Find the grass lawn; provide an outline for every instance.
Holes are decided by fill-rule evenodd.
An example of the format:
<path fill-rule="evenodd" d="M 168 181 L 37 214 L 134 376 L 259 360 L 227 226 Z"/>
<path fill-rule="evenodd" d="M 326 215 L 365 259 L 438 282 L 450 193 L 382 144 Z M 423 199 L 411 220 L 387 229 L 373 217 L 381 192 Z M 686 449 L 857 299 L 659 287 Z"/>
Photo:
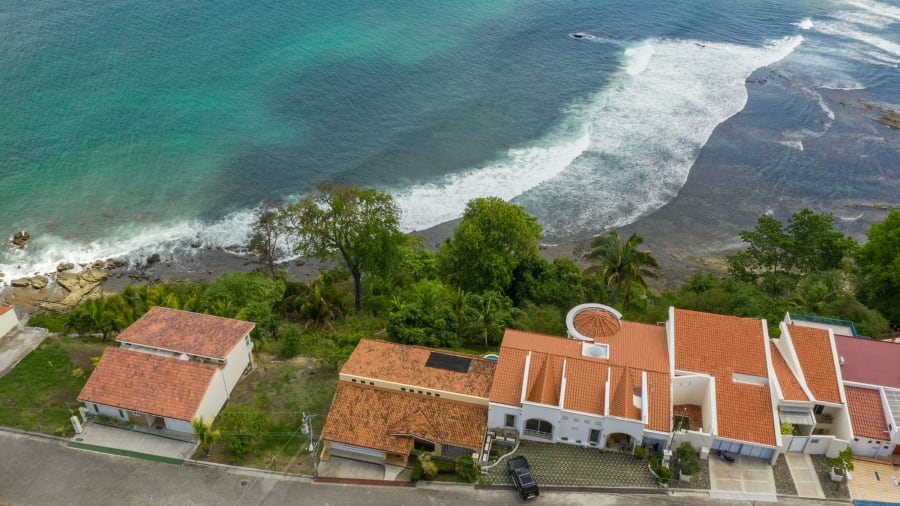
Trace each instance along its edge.
<path fill-rule="evenodd" d="M 71 338 L 51 336 L 29 354 L 12 370 L 0 379 L 0 425 L 9 426 L 31 431 L 53 434 L 70 435 L 73 431 L 69 419 L 69 408 L 76 412 L 79 405 L 77 398 L 93 367 L 90 357 L 99 356 L 106 345 L 98 342 L 86 342 Z M 72 373 L 77 367 L 84 371 L 83 377 L 75 377 Z"/>
<path fill-rule="evenodd" d="M 267 426 L 263 435 L 254 445 L 254 450 L 247 454 L 238 464 L 251 467 L 266 468 L 277 471 L 312 474 L 312 460 L 306 448 L 310 438 L 299 431 L 303 412 L 314 414 L 312 424 L 316 438 L 320 434 L 338 381 L 338 371 L 328 367 L 321 367 L 308 358 L 298 357 L 288 360 L 276 360 L 266 353 L 257 356 L 258 367 L 238 383 L 233 392 L 229 403 L 252 407 L 266 414 Z M 226 441 L 221 440 L 211 447 L 210 457 L 206 457 L 201 449 L 194 455 L 196 459 L 227 463 L 234 463 Z"/>

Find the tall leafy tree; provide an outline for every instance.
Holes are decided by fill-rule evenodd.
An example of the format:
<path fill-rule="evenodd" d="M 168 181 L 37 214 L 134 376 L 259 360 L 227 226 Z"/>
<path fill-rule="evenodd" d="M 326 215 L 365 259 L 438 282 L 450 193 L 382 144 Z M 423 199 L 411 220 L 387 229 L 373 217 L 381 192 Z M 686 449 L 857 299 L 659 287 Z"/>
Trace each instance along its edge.
<path fill-rule="evenodd" d="M 297 234 L 299 239 L 296 251 L 325 260 L 340 259 L 349 271 L 354 281 L 354 303 L 357 313 L 361 307 L 363 273 L 384 274 L 393 269 L 402 258 L 401 251 L 406 239 L 399 229 L 400 208 L 390 195 L 373 189 L 363 189 L 328 183 L 318 186 L 309 194 L 297 202 L 282 209 L 281 215 L 287 230 Z"/>
<path fill-rule="evenodd" d="M 893 210 L 882 223 L 873 224 L 867 235 L 867 241 L 858 252 L 856 260 L 859 267 L 858 294 L 863 302 L 882 313 L 895 326 L 900 326 L 900 210 Z"/>
<path fill-rule="evenodd" d="M 589 269 L 597 271 L 600 277 L 605 281 L 610 292 L 610 303 L 615 305 L 617 297 L 621 293 L 624 304 L 628 304 L 632 293 L 632 289 L 636 286 L 646 288 L 645 278 L 657 278 L 659 265 L 651 253 L 637 250 L 638 246 L 643 243 L 643 238 L 635 233 L 623 242 L 614 228 L 606 235 L 598 236 L 591 242 L 592 250 L 585 255 L 589 259 L 598 261 L 599 265 Z"/>
<path fill-rule="evenodd" d="M 280 224 L 280 216 L 277 208 L 271 200 L 265 199 L 251 227 L 251 236 L 249 241 L 248 248 L 256 257 L 257 262 L 261 264 L 268 275 L 273 278 L 276 273 L 276 264 L 283 258 L 284 251 L 281 241 L 281 235 L 283 228 Z"/>
<path fill-rule="evenodd" d="M 522 207 L 508 203 L 497 197 L 475 198 L 469 202 L 461 220 L 451 237 L 440 246 L 438 253 L 439 266 L 444 275 L 457 286 L 465 290 L 478 293 L 489 290 L 506 293 L 512 283 L 514 272 L 521 262 L 538 257 L 538 242 L 541 236 L 541 228 L 534 217 L 527 214 Z"/>
<path fill-rule="evenodd" d="M 121 310 L 123 306 L 120 298 L 116 295 L 91 299 L 71 312 L 67 318 L 67 326 L 82 334 L 99 333 L 104 342 L 111 336 L 119 332 L 130 323 L 123 319 Z"/>
<path fill-rule="evenodd" d="M 843 268 L 845 259 L 852 255 L 858 246 L 853 239 L 838 231 L 834 230 L 834 219 L 832 214 L 827 212 L 815 213 L 808 209 L 803 209 L 790 217 L 786 230 L 789 240 L 789 252 L 792 266 L 801 273 L 819 273 Z"/>

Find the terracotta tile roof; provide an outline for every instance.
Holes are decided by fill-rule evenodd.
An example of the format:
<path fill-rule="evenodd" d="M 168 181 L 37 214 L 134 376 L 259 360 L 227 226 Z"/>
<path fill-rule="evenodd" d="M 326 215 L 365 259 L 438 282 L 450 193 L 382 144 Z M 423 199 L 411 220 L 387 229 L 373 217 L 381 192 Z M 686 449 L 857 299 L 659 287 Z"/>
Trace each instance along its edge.
<path fill-rule="evenodd" d="M 408 385 L 484 398 L 488 397 L 493 379 L 496 362 L 474 356 L 422 347 L 405 345 L 378 340 L 362 339 L 341 370 L 342 374 L 382 380 Z M 466 373 L 425 366 L 432 353 L 436 353 L 471 360 Z"/>
<path fill-rule="evenodd" d="M 718 433 L 722 437 L 774 446 L 776 441 L 769 387 L 735 382 L 732 374 L 737 373 L 764 378 L 768 378 L 762 322 L 758 320 L 676 309 L 674 313 L 675 357 L 675 369 L 708 374 L 715 378 Z"/>
<path fill-rule="evenodd" d="M 528 351 L 512 348 L 501 348 L 499 361 L 497 363 L 489 398 L 491 402 L 515 406 L 521 406 L 522 378 L 525 367 L 525 361 Z"/>
<path fill-rule="evenodd" d="M 447 444 L 475 449 L 480 448 L 487 423 L 487 406 L 460 402 L 447 399 L 424 396 L 341 381 L 338 386 L 321 436 L 326 440 L 404 455 L 412 451 L 414 436 L 439 444 Z"/>
<path fill-rule="evenodd" d="M 565 358 L 566 391 L 563 407 L 568 410 L 604 415 L 604 392 L 609 368 L 614 372 L 610 392 L 610 415 L 640 420 L 640 410 L 633 405 L 632 396 L 636 388 L 641 388 L 641 370 L 649 370 L 650 396 L 648 400 L 650 427 L 656 430 L 667 430 L 669 423 L 670 383 L 664 328 L 623 321 L 623 331 L 604 338 L 610 345 L 610 360 L 583 356 L 582 351 L 583 342 L 572 339 L 531 333 L 507 329 L 501 344 L 500 355 L 489 401 L 520 407 L 522 383 L 526 357 L 531 350 L 532 357 L 526 389 L 527 401 L 557 405 L 562 375 L 562 363 Z M 642 367 L 641 354 L 652 367 Z M 619 402 L 617 409 L 613 409 L 613 401 Z M 536 390 L 534 385 L 541 385 L 542 389 Z M 623 372 L 626 368 L 630 371 L 626 376 Z"/>
<path fill-rule="evenodd" d="M 609 366 L 602 361 L 586 360 L 567 360 L 566 371 L 567 380 L 564 404 L 565 409 L 604 416 L 604 403 L 605 387 Z"/>
<path fill-rule="evenodd" d="M 0 315 L 2 315 L 8 311 L 12 309 L 12 308 L 13 307 L 9 306 L 0 305 Z"/>
<path fill-rule="evenodd" d="M 91 402 L 154 415 L 189 421 L 193 420 L 217 371 L 214 365 L 117 348 L 108 347 L 78 397 L 79 401 Z"/>
<path fill-rule="evenodd" d="M 669 432 L 671 428 L 671 411 L 672 407 L 671 392 L 671 377 L 669 373 L 653 372 L 647 372 L 649 387 L 648 400 L 649 407 L 647 428 L 658 431 L 665 432 Z"/>
<path fill-rule="evenodd" d="M 817 400 L 841 404 L 839 389 L 832 350 L 828 333 L 826 330 L 796 325 L 787 325 L 788 331 L 808 388 Z"/>
<path fill-rule="evenodd" d="M 772 341 L 770 347 L 774 370 L 783 396 L 785 400 L 806 401 L 810 400 L 802 388 L 799 381 L 791 370 L 781 353 Z"/>
<path fill-rule="evenodd" d="M 895 388 L 900 388 L 900 343 L 894 343 L 862 338 L 835 335 L 835 343 L 839 357 L 844 358 L 844 363 L 840 366 L 842 378 L 846 381 L 850 381 Z"/>
<path fill-rule="evenodd" d="M 588 309 L 581 311 L 574 316 L 573 323 L 576 331 L 583 336 L 593 338 L 599 338 L 617 333 L 620 329 L 620 322 L 618 318 L 609 312 L 598 309 Z"/>
<path fill-rule="evenodd" d="M 255 327 L 254 323 L 155 306 L 117 336 L 117 341 L 138 344 L 177 352 L 222 359 Z"/>
<path fill-rule="evenodd" d="M 557 355 L 551 355 L 544 353 L 533 353 L 529 373 L 526 401 L 550 405 L 559 405 L 559 398 L 561 389 L 563 364 L 564 358 Z"/>
<path fill-rule="evenodd" d="M 888 428 L 879 390 L 848 386 L 844 386 L 854 436 L 884 440 L 889 439 Z"/>

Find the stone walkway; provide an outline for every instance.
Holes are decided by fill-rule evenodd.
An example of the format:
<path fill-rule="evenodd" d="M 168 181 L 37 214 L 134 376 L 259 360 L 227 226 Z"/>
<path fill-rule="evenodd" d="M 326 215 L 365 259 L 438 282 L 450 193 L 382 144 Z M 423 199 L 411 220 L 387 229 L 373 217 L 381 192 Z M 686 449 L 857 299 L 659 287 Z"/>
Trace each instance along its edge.
<path fill-rule="evenodd" d="M 820 484 L 814 465 L 808 455 L 796 452 L 787 452 L 785 455 L 798 495 L 802 497 L 819 498 L 824 498 L 825 496 Z"/>
<path fill-rule="evenodd" d="M 648 460 L 635 460 L 633 456 L 564 444 L 551 444 L 528 441 L 521 445 L 515 456 L 526 456 L 536 480 L 540 486 L 605 487 L 618 488 L 659 488 L 656 479 L 648 469 Z M 491 484 L 511 484 L 506 469 L 506 459 L 492 469 L 483 477 Z"/>

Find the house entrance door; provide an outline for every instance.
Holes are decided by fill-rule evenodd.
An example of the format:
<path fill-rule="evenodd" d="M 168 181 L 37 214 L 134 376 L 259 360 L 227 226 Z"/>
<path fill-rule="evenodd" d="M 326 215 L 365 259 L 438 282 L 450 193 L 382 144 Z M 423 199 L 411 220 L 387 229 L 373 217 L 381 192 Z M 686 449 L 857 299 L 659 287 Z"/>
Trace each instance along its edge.
<path fill-rule="evenodd" d="M 792 452 L 802 452 L 809 441 L 809 437 L 794 436 L 791 441 L 787 451 Z"/>

